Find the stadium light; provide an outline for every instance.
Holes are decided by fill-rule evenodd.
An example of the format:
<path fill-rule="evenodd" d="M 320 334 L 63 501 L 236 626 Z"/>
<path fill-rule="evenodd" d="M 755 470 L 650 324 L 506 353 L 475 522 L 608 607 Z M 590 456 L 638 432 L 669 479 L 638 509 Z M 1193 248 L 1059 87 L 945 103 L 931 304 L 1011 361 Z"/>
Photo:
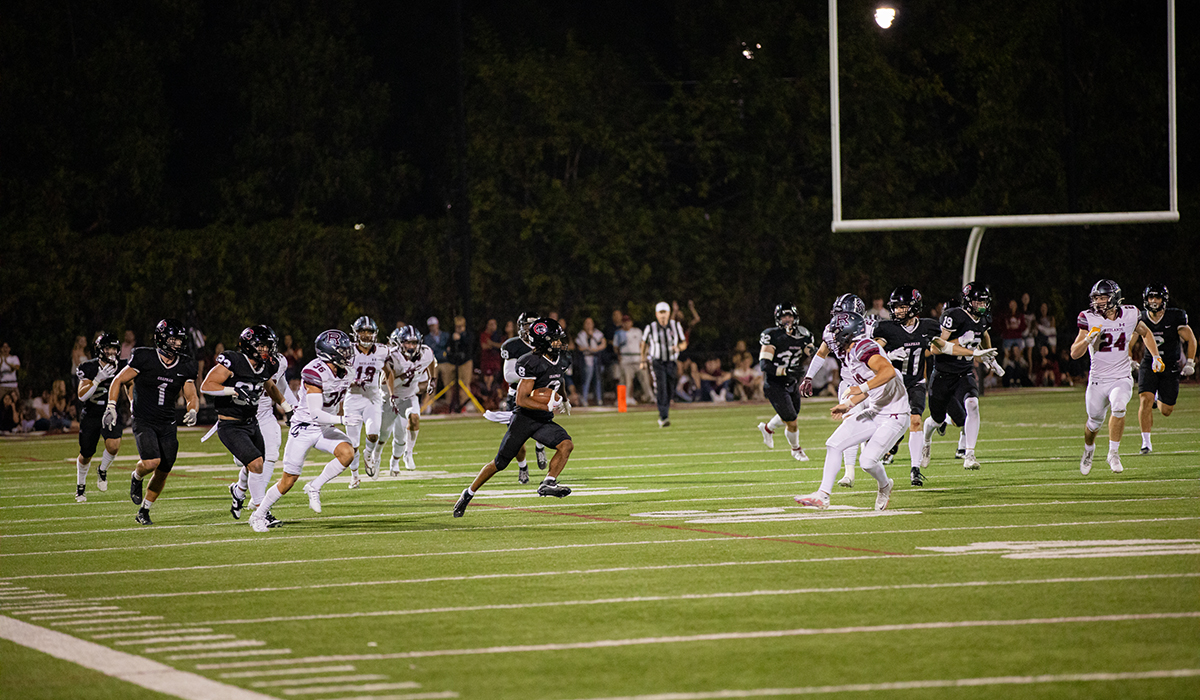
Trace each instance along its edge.
<path fill-rule="evenodd" d="M 879 6 L 874 13 L 874 18 L 876 22 L 881 28 L 886 29 L 891 27 L 895 19 L 897 12 L 895 8 L 887 6 Z"/>

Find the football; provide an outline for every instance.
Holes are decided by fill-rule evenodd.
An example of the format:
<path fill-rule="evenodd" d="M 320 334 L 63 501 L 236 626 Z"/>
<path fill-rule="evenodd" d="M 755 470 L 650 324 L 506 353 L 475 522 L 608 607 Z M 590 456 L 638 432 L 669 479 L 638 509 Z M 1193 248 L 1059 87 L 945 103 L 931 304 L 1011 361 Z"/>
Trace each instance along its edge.
<path fill-rule="evenodd" d="M 554 391 L 554 390 L 548 387 L 534 389 L 531 393 L 531 397 L 535 400 L 544 403 L 549 402 Z"/>

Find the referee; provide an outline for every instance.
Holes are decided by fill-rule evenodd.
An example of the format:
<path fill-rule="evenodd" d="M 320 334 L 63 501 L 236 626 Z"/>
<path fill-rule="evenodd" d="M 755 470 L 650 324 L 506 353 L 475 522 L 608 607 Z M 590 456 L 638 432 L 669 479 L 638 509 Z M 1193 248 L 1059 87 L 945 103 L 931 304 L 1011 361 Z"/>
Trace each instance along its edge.
<path fill-rule="evenodd" d="M 677 378 L 677 360 L 680 352 L 687 349 L 687 342 L 683 327 L 678 321 L 671 319 L 671 306 L 664 300 L 656 305 L 656 321 L 649 324 L 644 330 L 641 348 L 641 368 L 647 368 L 648 362 L 652 365 L 652 374 L 659 415 L 658 423 L 660 427 L 670 426 L 669 409 L 671 397 Z"/>

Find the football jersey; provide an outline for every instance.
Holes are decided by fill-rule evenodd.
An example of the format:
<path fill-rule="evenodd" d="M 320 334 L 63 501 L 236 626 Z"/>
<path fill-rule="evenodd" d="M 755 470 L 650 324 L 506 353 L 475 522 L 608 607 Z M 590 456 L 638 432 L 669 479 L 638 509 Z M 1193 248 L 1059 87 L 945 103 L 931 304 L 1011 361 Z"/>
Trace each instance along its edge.
<path fill-rule="evenodd" d="M 774 327 L 764 330 L 760 336 L 760 346 L 774 346 L 774 364 L 789 368 L 794 374 L 801 368 L 805 360 L 813 351 L 812 347 L 813 343 L 811 334 L 801 325 L 799 337 L 790 336 L 786 330 L 780 327 Z M 775 382 L 792 383 L 798 381 L 795 376 L 786 375 L 782 376 L 768 375 L 766 380 Z"/>
<path fill-rule="evenodd" d="M 1130 348 L 1139 318 L 1138 309 L 1131 305 L 1121 305 L 1115 319 L 1111 320 L 1089 309 L 1080 312 L 1077 318 L 1077 327 L 1088 333 L 1091 328 L 1099 327 L 1101 331 L 1099 343 L 1088 347 L 1091 360 L 1089 379 L 1106 379 L 1113 380 L 1131 377 Z"/>
<path fill-rule="evenodd" d="M 321 388 L 323 410 L 333 414 L 337 414 L 337 408 L 352 383 L 352 374 L 348 373 L 339 377 L 324 360 L 316 359 L 306 364 L 301 373 L 302 384 Z M 317 418 L 309 409 L 307 398 L 307 389 L 302 385 L 293 416 L 293 423 L 318 424 Z"/>
<path fill-rule="evenodd" d="M 1175 308 L 1167 308 L 1157 323 L 1152 322 L 1148 313 L 1143 309 L 1140 315 L 1140 319 L 1149 328 L 1155 339 L 1161 358 L 1166 365 L 1167 371 L 1180 371 L 1183 358 L 1182 346 L 1179 335 L 1179 327 L 1188 325 L 1188 318 L 1185 311 Z M 1148 352 L 1143 355 L 1142 364 L 1148 368 L 1151 364 L 1151 358 Z"/>
<path fill-rule="evenodd" d="M 387 358 L 387 364 L 391 369 L 394 375 L 392 395 L 398 398 L 409 398 L 416 395 L 419 391 L 419 383 L 428 380 L 427 368 L 435 361 L 432 349 L 422 344 L 420 348 L 420 354 L 417 360 L 411 360 L 398 349 L 391 350 Z"/>
<path fill-rule="evenodd" d="M 927 359 L 925 352 L 928 348 L 932 339 L 940 335 L 940 325 L 935 319 L 919 318 L 913 326 L 905 326 L 901 321 L 889 320 L 878 323 L 874 336 L 885 340 L 885 352 L 893 365 L 902 376 L 906 387 L 911 387 L 925 382 L 927 371 Z"/>
<path fill-rule="evenodd" d="M 354 359 L 350 371 L 351 382 L 350 389 L 351 393 L 367 395 L 371 400 L 378 400 L 381 385 L 383 364 L 389 355 L 388 346 L 373 344 L 367 352 L 362 352 L 359 346 L 355 343 L 354 350 Z"/>
<path fill-rule="evenodd" d="M 151 347 L 139 347 L 132 350 L 128 365 L 139 372 L 133 380 L 133 417 L 139 420 L 162 425 L 171 425 L 175 423 L 175 404 L 181 390 L 188 381 L 194 382 L 198 373 L 198 365 L 194 359 L 181 353 L 170 366 L 164 364 L 157 350 Z"/>
<path fill-rule="evenodd" d="M 270 378 L 271 378 L 282 393 L 285 389 L 287 385 L 286 375 L 287 367 L 287 361 L 285 356 L 277 352 L 274 357 L 275 369 Z M 257 405 L 259 418 L 274 418 L 273 407 L 274 402 L 270 395 L 264 391 L 260 397 Z"/>
<path fill-rule="evenodd" d="M 215 358 L 216 363 L 228 369 L 232 373 L 222 384 L 223 386 L 247 389 L 259 396 L 251 401 L 246 401 L 236 395 L 232 396 L 218 395 L 213 397 L 218 416 L 222 416 L 239 420 L 255 419 L 258 413 L 259 401 L 265 394 L 265 384 L 279 369 L 276 359 L 272 358 L 267 362 L 260 362 L 257 369 L 252 366 L 250 360 L 240 351 L 225 351 Z"/>
<path fill-rule="evenodd" d="M 868 364 L 871 358 L 877 355 L 886 357 L 880 344 L 873 339 L 863 338 L 853 342 L 844 354 L 838 356 L 842 363 L 843 376 L 855 384 L 863 384 L 876 376 L 876 372 Z M 901 373 L 897 373 L 890 381 L 869 391 L 867 401 L 863 403 L 880 413 L 909 413 L 909 408 L 907 394 Z"/>
<path fill-rule="evenodd" d="M 127 364 L 127 360 L 118 360 L 115 371 L 113 375 L 97 383 L 97 387 L 91 397 L 87 400 L 86 404 L 105 405 L 109 396 L 112 380 Z M 76 369 L 76 374 L 79 380 L 94 381 L 101 367 L 100 361 L 96 358 L 82 362 Z"/>
<path fill-rule="evenodd" d="M 533 389 L 548 387 L 557 392 L 560 396 L 564 396 L 563 388 L 565 383 L 564 377 L 570 365 L 569 352 L 562 351 L 556 362 L 552 362 L 542 355 L 531 352 L 517 360 L 517 373 L 521 380 L 534 379 Z M 532 410 L 517 405 L 516 411 L 528 417 L 536 420 L 547 421 L 554 417 L 551 411 Z"/>
<path fill-rule="evenodd" d="M 980 347 L 988 327 L 986 318 L 974 319 L 964 308 L 956 307 L 947 310 L 942 314 L 940 327 L 943 331 L 949 330 L 948 340 L 968 349 L 974 350 Z M 970 356 L 957 356 L 947 353 L 935 355 L 935 368 L 938 373 L 950 375 L 962 375 L 972 372 L 974 368 L 974 358 Z"/>

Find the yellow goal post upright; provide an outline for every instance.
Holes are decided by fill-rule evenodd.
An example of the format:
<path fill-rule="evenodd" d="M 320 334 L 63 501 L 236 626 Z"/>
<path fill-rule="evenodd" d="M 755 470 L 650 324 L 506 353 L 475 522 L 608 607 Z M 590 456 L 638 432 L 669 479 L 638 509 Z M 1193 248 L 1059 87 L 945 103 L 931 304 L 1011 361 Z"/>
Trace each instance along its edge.
<path fill-rule="evenodd" d="M 963 285 L 974 279 L 980 246 L 986 228 L 1118 224 L 1162 223 L 1179 221 L 1177 171 L 1175 1 L 1167 0 L 1168 156 L 1169 203 L 1168 210 L 1154 211 L 1079 213 L 875 219 L 844 219 L 842 215 L 842 178 L 838 46 L 838 0 L 828 0 L 829 24 L 830 107 L 832 151 L 832 217 L 831 228 L 833 232 L 858 232 L 971 228 L 963 264 Z"/>

